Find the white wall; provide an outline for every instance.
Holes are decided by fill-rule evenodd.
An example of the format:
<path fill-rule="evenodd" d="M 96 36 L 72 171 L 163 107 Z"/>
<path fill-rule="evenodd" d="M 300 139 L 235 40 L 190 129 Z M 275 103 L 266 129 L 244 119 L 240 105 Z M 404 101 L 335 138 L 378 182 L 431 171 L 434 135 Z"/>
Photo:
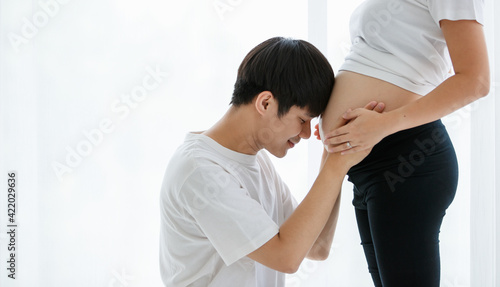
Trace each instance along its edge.
<path fill-rule="evenodd" d="M 325 51 L 335 70 L 339 67 L 349 43 L 347 26 L 349 13 L 360 0 L 325 6 L 326 1 L 276 0 L 164 1 L 154 0 L 136 1 L 21 0 L 0 2 L 0 181 L 7 183 L 7 172 L 17 172 L 16 223 L 16 280 L 7 279 L 7 248 L 9 244 L 6 183 L 0 192 L 0 286 L 161 286 L 158 267 L 158 196 L 164 170 L 171 155 L 188 131 L 206 129 L 222 115 L 228 106 L 238 66 L 246 53 L 263 40 L 279 35 L 311 40 Z M 460 190 L 442 226 L 443 286 L 495 286 L 473 284 L 478 277 L 492 284 L 496 268 L 484 259 L 498 243 L 495 203 L 500 201 L 491 190 L 500 157 L 487 152 L 497 147 L 499 123 L 490 121 L 500 103 L 489 97 L 475 110 L 465 110 L 450 116 L 449 126 L 456 148 L 460 151 L 461 175 Z M 371 283 L 364 261 L 350 201 L 352 194 L 348 182 L 344 189 L 341 216 L 331 258 L 321 263 L 307 261 L 297 274 L 289 276 L 288 286 L 367 286 Z M 319 144 L 312 140 L 297 146 L 285 159 L 273 161 L 297 198 L 304 198 L 319 164 Z M 474 208 L 490 212 L 478 215 L 490 220 L 475 229 Z M 498 41 L 500 29 L 489 31 L 491 56 L 495 59 L 493 34 Z M 487 198 L 474 197 L 486 193 L 469 192 L 481 184 L 490 192 Z M 484 276 L 473 266 L 485 266 L 488 273 Z M 495 253 L 487 260 L 498 262 L 500 257 Z M 486 174 L 481 172 L 486 161 L 489 165 Z M 469 141 L 485 137 L 486 142 Z M 487 247 L 476 240 L 487 240 Z M 484 150 L 470 148 L 484 145 Z"/>

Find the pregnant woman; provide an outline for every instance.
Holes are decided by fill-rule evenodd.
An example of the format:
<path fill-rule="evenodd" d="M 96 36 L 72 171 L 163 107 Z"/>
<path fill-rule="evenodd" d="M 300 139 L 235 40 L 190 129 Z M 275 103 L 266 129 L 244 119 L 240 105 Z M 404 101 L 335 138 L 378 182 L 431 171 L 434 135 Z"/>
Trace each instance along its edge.
<path fill-rule="evenodd" d="M 366 0 L 353 12 L 350 24 L 352 47 L 336 78 L 336 82 L 327 108 L 321 120 L 320 132 L 326 148 L 329 152 L 350 153 L 372 148 L 370 155 L 349 171 L 349 179 L 354 185 L 354 205 L 361 241 L 374 285 L 388 287 L 419 286 L 426 287 L 439 286 L 440 276 L 439 231 L 444 214 L 455 195 L 458 177 L 457 161 L 454 149 L 440 118 L 488 94 L 489 90 L 489 72 L 487 51 L 483 31 L 483 0 Z M 359 108 L 371 100 L 386 103 L 385 113 L 381 114 Z M 347 125 L 340 127 L 334 124 L 340 116 L 349 121 Z"/>

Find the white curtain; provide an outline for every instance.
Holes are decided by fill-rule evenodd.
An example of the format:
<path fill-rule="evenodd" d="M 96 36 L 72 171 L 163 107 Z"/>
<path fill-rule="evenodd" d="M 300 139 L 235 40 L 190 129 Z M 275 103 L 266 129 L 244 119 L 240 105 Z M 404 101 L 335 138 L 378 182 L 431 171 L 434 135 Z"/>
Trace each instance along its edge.
<path fill-rule="evenodd" d="M 344 2 L 291 0 L 139 1 L 20 0 L 0 2 L 0 179 L 0 277 L 0 286 L 162 286 L 158 267 L 159 191 L 167 161 L 188 131 L 207 129 L 227 110 L 239 64 L 247 52 L 259 43 L 273 36 L 285 36 L 310 40 L 324 51 L 336 71 L 348 47 L 348 15 L 361 0 Z M 460 190 L 446 217 L 441 233 L 443 286 L 495 286 L 495 262 L 500 258 L 495 252 L 497 227 L 494 191 L 476 206 L 470 204 L 477 193 L 472 185 L 482 183 L 488 189 L 498 174 L 495 142 L 500 124 L 492 121 L 495 101 L 492 95 L 475 108 L 449 116 L 448 126 L 460 157 L 461 171 Z M 352 210 L 350 185 L 345 183 L 341 214 L 331 257 L 325 262 L 305 261 L 298 273 L 288 276 L 288 286 L 369 286 L 371 282 L 366 267 Z M 305 196 L 317 171 L 321 147 L 313 139 L 294 148 L 285 159 L 272 160 L 298 200 Z M 490 55 L 494 62 L 495 45 L 500 29 L 494 30 L 493 12 L 490 8 L 488 31 Z M 474 229 L 474 209 L 487 203 L 489 213 L 479 219 L 492 218 L 482 228 Z M 469 140 L 480 133 L 491 153 L 474 154 L 483 143 Z M 488 275 L 475 272 L 475 261 L 492 267 Z M 489 245 L 475 253 L 474 244 L 488 234 Z M 9 194 L 16 193 L 14 214 L 8 210 Z M 485 180 L 478 166 L 487 162 L 490 176 Z M 487 285 L 472 284 L 476 277 L 482 279 L 492 277 Z M 8 191 L 8 180 L 15 173 L 15 190 Z M 488 122 L 487 128 L 476 128 L 482 121 L 475 116 L 483 116 Z M 14 270 L 8 261 L 12 253 L 15 259 Z M 13 253 L 7 248 L 13 243 L 16 249 Z M 7 276 L 14 273 L 16 280 Z M 493 0 L 487 3 L 493 9 Z"/>
<path fill-rule="evenodd" d="M 500 117 L 496 114 L 500 107 L 500 101 L 498 100 L 500 83 L 499 73 L 500 47 L 500 23 L 496 16 L 500 11 L 500 6 L 498 1 L 486 1 L 486 23 L 485 31 L 489 50 L 490 66 L 492 73 L 490 95 L 479 102 L 470 109 L 471 119 L 471 146 L 470 150 L 471 160 L 471 215 L 470 219 L 471 259 L 471 286 L 498 286 L 500 282 L 500 198 L 500 185 L 498 181 L 500 174 Z"/>

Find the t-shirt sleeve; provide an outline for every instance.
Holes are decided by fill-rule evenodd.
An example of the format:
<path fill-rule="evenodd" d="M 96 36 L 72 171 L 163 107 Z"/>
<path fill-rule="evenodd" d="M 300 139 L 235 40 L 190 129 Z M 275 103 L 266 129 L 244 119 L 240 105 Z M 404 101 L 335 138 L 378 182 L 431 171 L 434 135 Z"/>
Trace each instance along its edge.
<path fill-rule="evenodd" d="M 434 20 L 439 27 L 439 22 L 444 19 L 449 20 L 475 20 L 482 25 L 484 25 L 484 0 L 428 0 L 429 10 Z"/>
<path fill-rule="evenodd" d="M 198 167 L 187 179 L 182 186 L 179 196 L 180 203 L 184 205 L 186 210 L 195 220 L 202 231 L 220 255 L 227 266 L 231 264 L 259 248 L 279 232 L 279 227 L 265 211 L 261 204 L 254 200 L 240 184 L 236 178 L 218 166 Z"/>
<path fill-rule="evenodd" d="M 281 200 L 281 204 L 283 212 L 283 217 L 280 221 L 280 225 L 284 223 L 294 211 L 298 205 L 296 200 L 290 191 L 289 187 L 285 183 L 275 169 L 266 151 L 259 151 L 259 155 L 261 158 L 261 164 L 265 169 L 269 177 L 273 178 L 274 183 L 275 182 L 277 191 L 280 191 L 279 200 Z"/>
<path fill-rule="evenodd" d="M 296 200 L 290 191 L 287 185 L 280 179 L 280 183 L 282 187 L 280 190 L 281 190 L 281 197 L 283 202 L 283 206 L 284 220 L 288 219 L 294 211 L 298 205 L 297 201 Z"/>

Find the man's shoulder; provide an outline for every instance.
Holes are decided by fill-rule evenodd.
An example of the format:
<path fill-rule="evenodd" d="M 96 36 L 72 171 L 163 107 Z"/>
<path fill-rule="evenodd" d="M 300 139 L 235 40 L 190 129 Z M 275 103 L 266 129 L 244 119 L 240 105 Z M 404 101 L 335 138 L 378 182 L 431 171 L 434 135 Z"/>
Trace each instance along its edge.
<path fill-rule="evenodd" d="M 236 181 L 244 168 L 239 163 L 213 147 L 213 145 L 202 136 L 194 134 L 189 134 L 184 142 L 179 146 L 170 159 L 164 177 L 164 184 L 171 187 L 173 186 L 178 190 L 187 182 L 210 182 L 217 179 L 222 175 L 226 176 L 231 175 Z M 209 176 L 215 174 L 219 176 L 212 176 Z"/>
<path fill-rule="evenodd" d="M 169 177 L 172 179 L 180 179 L 185 178 L 191 174 L 196 170 L 201 168 L 201 169 L 216 165 L 213 159 L 215 157 L 208 147 L 203 142 L 191 137 L 187 137 L 185 141 L 179 146 L 170 159 L 166 170 L 165 177 Z"/>

